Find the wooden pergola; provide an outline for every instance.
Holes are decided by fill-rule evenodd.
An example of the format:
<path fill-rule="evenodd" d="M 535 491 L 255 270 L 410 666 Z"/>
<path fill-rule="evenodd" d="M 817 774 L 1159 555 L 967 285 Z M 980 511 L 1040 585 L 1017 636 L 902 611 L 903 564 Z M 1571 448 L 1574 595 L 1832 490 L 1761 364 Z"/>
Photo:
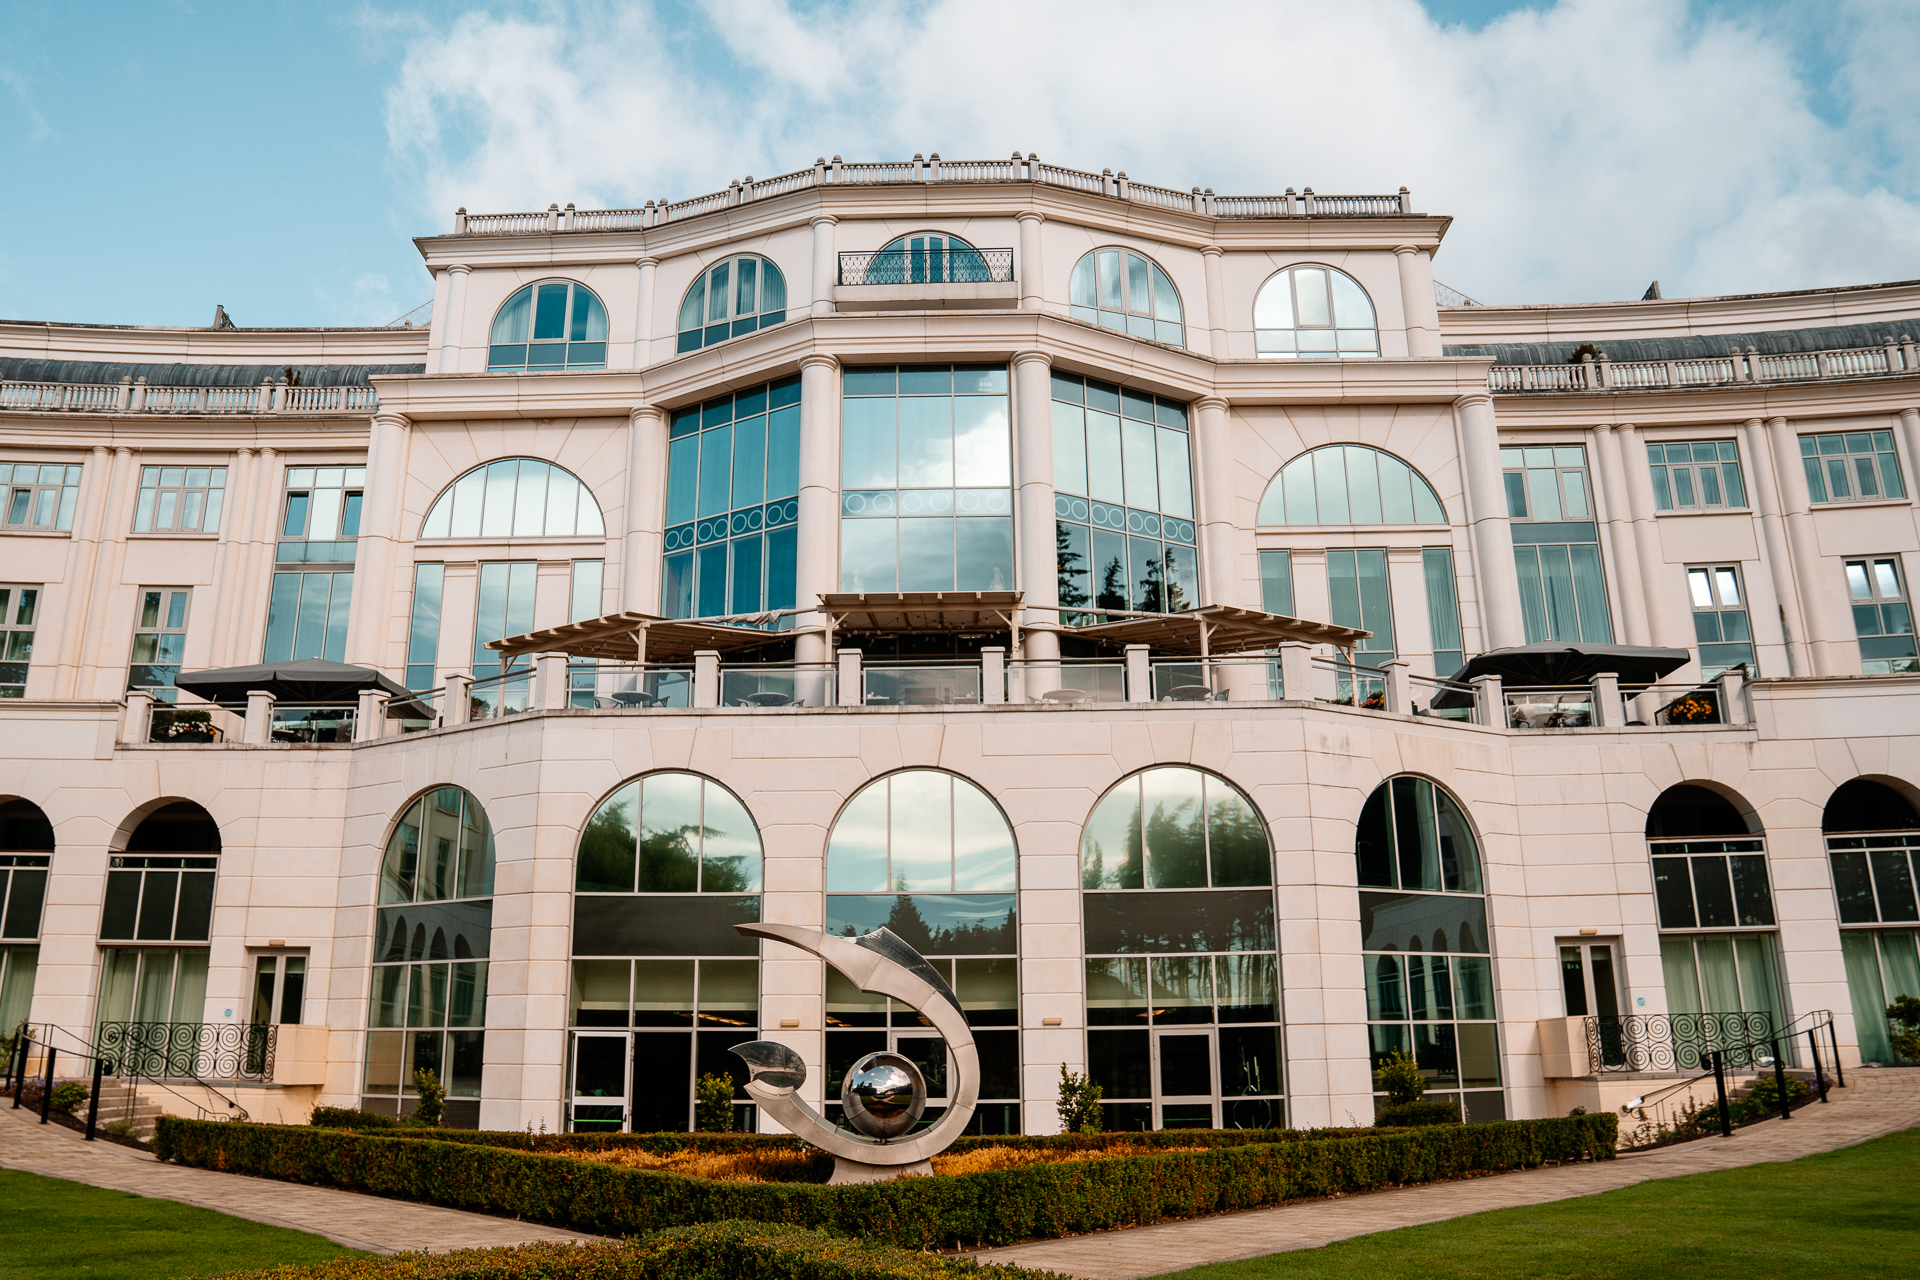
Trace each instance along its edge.
<path fill-rule="evenodd" d="M 691 662 L 696 651 L 709 650 L 724 652 L 765 645 L 792 634 L 739 625 L 723 620 L 673 620 L 631 610 L 490 642 L 486 645 L 508 657 L 556 652 L 578 657 L 643 664 L 650 661 L 664 663 Z"/>
<path fill-rule="evenodd" d="M 829 618 L 828 639 L 830 648 L 836 632 L 853 635 L 948 634 L 989 630 L 1008 630 L 1011 650 L 1018 653 L 1023 625 L 1023 595 L 1016 591 L 835 593 L 820 595 L 820 611 Z"/>
<path fill-rule="evenodd" d="M 1212 654 L 1258 652 L 1288 642 L 1327 644 L 1344 650 L 1351 660 L 1352 647 L 1372 632 L 1225 605 L 1208 605 L 1175 614 L 1131 614 L 1109 622 L 1063 629 L 1063 633 L 1116 645 L 1147 644 L 1160 653 L 1205 658 Z"/>

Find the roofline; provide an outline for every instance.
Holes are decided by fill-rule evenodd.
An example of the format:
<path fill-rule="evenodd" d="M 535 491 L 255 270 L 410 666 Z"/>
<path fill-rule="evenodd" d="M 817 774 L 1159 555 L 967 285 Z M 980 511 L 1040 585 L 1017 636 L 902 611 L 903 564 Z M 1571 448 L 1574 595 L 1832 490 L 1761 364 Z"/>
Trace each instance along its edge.
<path fill-rule="evenodd" d="M 1591 308 L 1656 308 L 1686 303 L 1740 302 L 1853 293 L 1876 290 L 1920 287 L 1920 279 L 1745 294 L 1633 299 L 1629 300 L 1550 303 L 1484 304 L 1469 306 L 1441 306 L 1440 311 L 1464 316 L 1506 311 L 1518 312 Z"/>
<path fill-rule="evenodd" d="M 55 329 L 82 329 L 163 333 L 219 334 L 333 333 L 356 332 L 400 332 L 425 330 L 426 326 L 333 326 L 235 327 L 227 329 L 216 329 L 209 326 L 151 326 L 69 321 L 47 321 L 0 318 L 0 327 Z"/>

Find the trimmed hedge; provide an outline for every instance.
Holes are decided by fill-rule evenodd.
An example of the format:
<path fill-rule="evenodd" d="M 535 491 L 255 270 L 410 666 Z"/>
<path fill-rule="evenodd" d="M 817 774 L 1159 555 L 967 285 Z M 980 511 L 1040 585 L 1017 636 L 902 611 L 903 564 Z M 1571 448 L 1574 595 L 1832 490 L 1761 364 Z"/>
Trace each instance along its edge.
<path fill-rule="evenodd" d="M 813 1184 L 720 1182 L 473 1142 L 409 1139 L 329 1129 L 161 1118 L 155 1140 L 159 1158 L 199 1167 L 328 1186 L 537 1222 L 599 1235 L 630 1236 L 669 1227 L 736 1219 L 822 1229 L 912 1248 L 1006 1244 L 1276 1204 L 1291 1199 L 1342 1194 L 1576 1160 L 1613 1158 L 1617 1137 L 1617 1118 L 1610 1114 L 1459 1127 L 1374 1131 L 1362 1135 L 1221 1146 L 1205 1152 L 1152 1152 L 1111 1159 L 1032 1164 L 1009 1170 L 832 1187 Z"/>
<path fill-rule="evenodd" d="M 583 1244 L 540 1244 L 509 1248 L 464 1250 L 446 1254 L 343 1258 L 308 1267 L 287 1266 L 232 1274 L 222 1280 L 1067 1280 L 1058 1274 L 921 1253 L 825 1233 L 757 1223 L 730 1221 L 659 1232 L 636 1241 Z"/>
<path fill-rule="evenodd" d="M 1423 1099 L 1381 1107 L 1376 1115 L 1375 1128 L 1404 1128 L 1443 1125 L 1456 1125 L 1462 1123 L 1460 1106 L 1457 1100 Z"/>
<path fill-rule="evenodd" d="M 436 1140 L 552 1154 L 636 1149 L 660 1156 L 685 1151 L 732 1153 L 753 1150 L 799 1150 L 808 1145 L 792 1135 L 691 1132 L 665 1132 L 630 1134 L 532 1134 L 516 1131 L 482 1131 L 403 1126 L 381 1136 Z M 1372 1131 L 1366 1127 L 1318 1130 L 1197 1130 L 1115 1131 L 1092 1134 L 962 1136 L 950 1146 L 954 1154 L 998 1145 L 1023 1150 L 1104 1150 L 1121 1144 L 1145 1149 L 1236 1146 L 1359 1135 Z"/>
<path fill-rule="evenodd" d="M 397 1119 L 378 1113 L 352 1108 L 316 1106 L 310 1114 L 309 1122 L 312 1126 L 335 1128 L 391 1129 L 399 1128 L 400 1123 Z"/>

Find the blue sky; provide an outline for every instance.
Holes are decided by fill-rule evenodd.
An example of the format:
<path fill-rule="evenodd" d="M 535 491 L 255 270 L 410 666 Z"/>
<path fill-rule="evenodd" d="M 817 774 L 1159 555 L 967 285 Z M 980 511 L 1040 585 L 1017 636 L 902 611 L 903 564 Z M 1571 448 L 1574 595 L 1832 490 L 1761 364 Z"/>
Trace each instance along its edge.
<path fill-rule="evenodd" d="M 219 302 L 244 326 L 383 324 L 431 296 L 411 237 L 448 230 L 453 210 L 632 204 L 719 189 L 736 176 L 785 172 L 837 151 L 852 158 L 1004 156 L 1014 145 L 1070 167 L 1123 169 L 1146 182 L 1233 192 L 1414 190 L 1417 206 L 1456 217 L 1435 269 L 1452 286 L 1490 302 L 1634 298 L 1657 276 L 1668 296 L 1920 278 L 1920 6 L 1891 0 L 1749 4 L 1584 0 L 1524 5 L 1445 0 L 1358 3 L 1032 4 L 978 0 L 893 5 L 744 0 L 640 3 L 336 6 L 282 3 L 110 3 L 89 7 L 0 1 L 0 317 L 204 326 Z"/>

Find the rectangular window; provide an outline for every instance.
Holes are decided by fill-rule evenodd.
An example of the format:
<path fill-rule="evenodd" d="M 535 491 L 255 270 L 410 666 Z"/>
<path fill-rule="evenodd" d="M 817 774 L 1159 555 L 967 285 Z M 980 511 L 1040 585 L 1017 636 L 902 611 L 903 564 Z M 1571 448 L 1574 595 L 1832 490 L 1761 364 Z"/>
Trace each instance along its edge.
<path fill-rule="evenodd" d="M 40 587 L 17 584 L 0 584 L 0 698 L 23 698 L 33 644 Z"/>
<path fill-rule="evenodd" d="M 533 615 L 538 564 L 534 561 L 484 562 L 479 567 L 472 663 L 472 676 L 476 680 L 489 678 L 503 673 L 501 653 L 486 647 L 489 642 L 527 633 L 533 629 Z"/>
<path fill-rule="evenodd" d="M 603 597 L 604 560 L 575 560 L 572 565 L 569 622 L 580 622 L 603 616 Z M 586 708 L 595 706 L 597 659 L 576 657 L 570 661 L 570 705 Z"/>
<path fill-rule="evenodd" d="M 277 572 L 273 577 L 263 661 L 276 662 L 317 658 L 343 662 L 353 580 L 352 572 Z"/>
<path fill-rule="evenodd" d="M 34 941 L 39 937 L 51 854 L 0 853 L 0 939 Z M 0 1026 L 17 1026 L 17 1022 L 0 1022 Z"/>
<path fill-rule="evenodd" d="M 99 936 L 104 941 L 170 942 L 177 941 L 205 942 L 209 939 L 217 856 L 125 855 L 110 858 Z"/>
<path fill-rule="evenodd" d="M 1329 549 L 1327 555 L 1331 613 L 1334 625 L 1370 630 L 1373 634 L 1357 645 L 1360 665 L 1377 667 L 1397 656 L 1385 549 Z"/>
<path fill-rule="evenodd" d="M 1878 501 L 1906 497 L 1892 435 L 1887 430 L 1799 437 L 1802 459 L 1811 501 L 1816 504 Z"/>
<path fill-rule="evenodd" d="M 795 598 L 801 386 L 796 376 L 673 412 L 669 435 L 665 550 L 661 610 L 665 617 L 680 618 L 791 608 Z M 589 617 L 600 616 L 597 600 Z"/>
<path fill-rule="evenodd" d="M 188 1028 L 204 1023 L 209 952 L 207 947 L 111 947 L 104 949 L 97 1012 L 98 1023 L 187 1024 Z M 172 1035 L 160 1036 L 152 1032 L 140 1038 L 152 1044 L 152 1050 L 137 1055 L 131 1069 L 148 1076 L 190 1076 L 203 1067 L 190 1050 L 198 1038 L 183 1031 L 189 1051 L 180 1052 Z"/>
<path fill-rule="evenodd" d="M 1721 510 L 1746 508 L 1747 502 L 1736 441 L 1731 440 L 1647 444 L 1647 448 L 1656 508 L 1661 511 Z"/>
<path fill-rule="evenodd" d="M 0 462 L 0 529 L 70 531 L 76 505 L 82 466 L 77 464 L 19 462 Z"/>
<path fill-rule="evenodd" d="M 288 467 L 278 538 L 277 561 L 281 564 L 312 564 L 353 563 L 361 517 L 365 468 L 358 466 Z"/>
<path fill-rule="evenodd" d="M 1613 639 L 1584 446 L 1508 446 L 1501 449 L 1526 643 L 1565 641 L 1609 644 Z"/>
<path fill-rule="evenodd" d="M 424 563 L 416 565 L 407 657 L 406 684 L 410 690 L 425 690 L 435 687 L 440 625 L 443 604 L 445 565 L 440 563 Z"/>
<path fill-rule="evenodd" d="M 1910 673 L 1920 671 L 1920 658 L 1916 657 L 1914 629 L 1909 596 L 1897 555 L 1845 561 L 1847 584 L 1865 674 Z"/>
<path fill-rule="evenodd" d="M 1262 607 L 1266 612 L 1291 617 L 1296 615 L 1290 550 L 1266 550 L 1260 552 Z"/>
<path fill-rule="evenodd" d="M 1920 873 L 1920 833 L 1903 832 L 1872 835 L 1833 835 L 1827 839 L 1842 924 L 1912 924 L 1920 919 L 1920 903 L 1916 899 L 1916 873 Z"/>
<path fill-rule="evenodd" d="M 1437 677 L 1444 679 L 1458 672 L 1465 665 L 1465 658 L 1452 549 L 1445 547 L 1423 548 L 1422 556 L 1435 672 Z"/>
<path fill-rule="evenodd" d="M 17 1027 L 29 1017 L 37 970 L 38 948 L 34 946 L 0 948 L 0 1026 Z"/>
<path fill-rule="evenodd" d="M 1660 927 L 1665 930 L 1767 928 L 1775 926 L 1763 841 L 1756 839 L 1665 841 L 1652 845 L 1654 886 Z"/>
<path fill-rule="evenodd" d="M 1551 446 L 1510 446 L 1500 448 L 1511 520 L 1544 523 L 1590 521 L 1594 519 L 1590 499 L 1591 488 L 1583 445 L 1559 445 Z"/>
<path fill-rule="evenodd" d="M 227 471 L 226 466 L 142 466 L 133 527 L 135 532 L 218 532 L 224 502 Z"/>
<path fill-rule="evenodd" d="M 173 685 L 181 666 L 188 616 L 190 590 L 186 588 L 142 588 L 133 634 L 128 688 L 150 690 L 162 701 L 174 701 L 177 695 Z"/>
<path fill-rule="evenodd" d="M 1703 677 L 1709 680 L 1735 665 L 1745 665 L 1750 676 L 1757 673 L 1748 607 L 1745 599 L 1738 565 L 1687 566 L 1687 578 Z"/>

